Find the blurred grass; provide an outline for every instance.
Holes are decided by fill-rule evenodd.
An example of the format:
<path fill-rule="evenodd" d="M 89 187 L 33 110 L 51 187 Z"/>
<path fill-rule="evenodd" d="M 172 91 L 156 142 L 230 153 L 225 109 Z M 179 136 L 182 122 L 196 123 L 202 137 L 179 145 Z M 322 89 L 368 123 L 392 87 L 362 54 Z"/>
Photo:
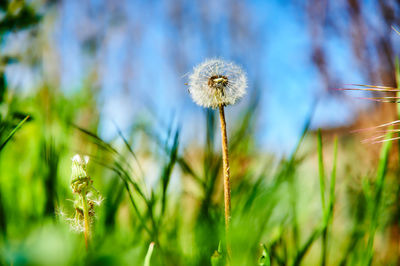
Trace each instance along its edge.
<path fill-rule="evenodd" d="M 203 147 L 195 144 L 184 147 L 180 146 L 181 127 L 171 124 L 166 127 L 156 121 L 136 121 L 127 137 L 115 126 L 116 139 L 105 141 L 99 135 L 94 123 L 79 119 L 84 111 L 92 109 L 87 106 L 93 96 L 88 94 L 73 95 L 68 99 L 43 87 L 36 97 L 16 100 L 12 108 L 31 115 L 32 119 L 18 130 L 1 152 L 0 161 L 2 171 L 1 182 L 2 214 L 1 263 L 8 265 L 32 264 L 63 265 L 100 264 L 104 265 L 131 264 L 170 265 L 210 265 L 219 256 L 219 264 L 225 260 L 225 251 L 218 248 L 223 238 L 221 159 L 215 135 L 219 130 L 215 122 L 215 114 L 209 111 L 204 114 L 206 140 Z M 235 122 L 230 130 L 232 165 L 232 204 L 233 208 L 232 233 L 233 265 L 280 265 L 336 265 L 341 262 L 345 265 L 359 264 L 368 257 L 371 262 L 376 252 L 382 252 L 385 246 L 374 247 L 374 235 L 384 233 L 380 220 L 382 199 L 387 198 L 383 176 L 390 170 L 385 166 L 388 154 L 388 146 L 384 145 L 376 182 L 369 178 L 358 191 L 367 203 L 361 216 L 347 215 L 342 211 L 336 216 L 342 226 L 334 225 L 333 216 L 337 204 L 335 199 L 340 198 L 341 209 L 348 208 L 346 201 L 355 201 L 342 192 L 336 195 L 336 174 L 343 184 L 345 170 L 337 159 L 339 140 L 323 142 L 322 132 L 310 134 L 308 122 L 296 148 L 287 158 L 278 159 L 259 150 L 254 140 L 257 105 L 252 101 Z M 91 251 L 86 254 L 82 235 L 70 231 L 68 225 L 57 213 L 61 210 L 72 213 L 72 194 L 69 189 L 70 159 L 76 152 L 90 155 L 89 171 L 97 188 L 105 198 L 103 205 L 98 208 Z M 66 102 L 75 102 L 74 106 L 60 112 L 52 111 L 51 116 L 43 110 L 57 110 Z M 328 160 L 332 168 L 329 181 L 325 171 Z M 156 243 L 151 256 L 147 255 L 150 242 Z M 353 163 L 353 168 L 362 173 L 362 166 Z M 342 230 L 343 226 L 351 228 L 353 223 L 353 230 Z M 43 102 L 44 92 L 50 100 Z M 325 158 L 326 151 L 334 155 Z M 338 241 L 337 233 L 344 241 Z"/>

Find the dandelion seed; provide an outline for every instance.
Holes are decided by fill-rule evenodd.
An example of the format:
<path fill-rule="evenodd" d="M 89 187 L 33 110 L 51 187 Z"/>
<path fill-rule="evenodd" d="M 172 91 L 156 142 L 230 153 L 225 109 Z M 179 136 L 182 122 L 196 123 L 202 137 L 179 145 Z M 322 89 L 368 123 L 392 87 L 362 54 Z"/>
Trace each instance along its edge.
<path fill-rule="evenodd" d="M 221 106 L 233 105 L 246 94 L 247 82 L 247 78 L 245 73 L 240 67 L 233 63 L 224 61 L 220 59 L 208 59 L 194 68 L 193 72 L 189 77 L 189 91 L 194 102 L 199 105 L 208 108 L 217 108 Z"/>

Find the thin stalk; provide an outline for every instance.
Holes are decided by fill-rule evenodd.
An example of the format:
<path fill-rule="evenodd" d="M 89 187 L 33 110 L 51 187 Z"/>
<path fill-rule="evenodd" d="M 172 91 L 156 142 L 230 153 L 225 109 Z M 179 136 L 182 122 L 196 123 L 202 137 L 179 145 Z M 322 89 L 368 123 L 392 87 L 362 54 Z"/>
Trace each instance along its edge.
<path fill-rule="evenodd" d="M 327 242 L 328 226 L 326 226 L 323 228 L 322 235 L 322 240 L 321 257 L 321 266 L 325 266 L 326 265 L 327 253 Z"/>
<path fill-rule="evenodd" d="M 90 229 L 89 216 L 88 203 L 87 205 L 86 191 L 83 191 L 82 196 L 83 209 L 84 215 L 84 234 L 85 240 L 86 250 L 88 250 L 90 234 Z"/>
<path fill-rule="evenodd" d="M 219 108 L 219 112 L 221 125 L 222 149 L 223 168 L 224 186 L 224 194 L 225 216 L 225 221 L 226 241 L 228 257 L 230 257 L 231 249 L 230 247 L 229 234 L 231 215 L 231 200 L 230 177 L 229 159 L 228 152 L 228 143 L 226 127 L 226 123 L 224 111 L 224 106 L 220 104 Z"/>
<path fill-rule="evenodd" d="M 321 131 L 322 130 L 318 129 L 318 154 L 319 172 L 320 190 L 320 194 L 322 206 L 322 210 L 324 217 L 324 221 L 327 214 L 327 212 L 325 206 L 325 174 L 323 156 L 323 151 L 322 136 Z M 327 224 L 323 227 L 322 234 L 321 259 L 321 266 L 325 266 L 326 265 L 327 243 Z"/>
<path fill-rule="evenodd" d="M 290 193 L 290 199 L 292 215 L 292 222 L 293 240 L 295 245 L 295 249 L 298 250 L 299 248 L 299 230 L 297 206 L 297 202 L 298 194 L 296 188 L 295 179 L 295 175 L 294 171 L 289 173 L 288 174 L 289 185 Z M 293 166 L 293 162 L 289 162 L 289 167 L 292 171 Z"/>

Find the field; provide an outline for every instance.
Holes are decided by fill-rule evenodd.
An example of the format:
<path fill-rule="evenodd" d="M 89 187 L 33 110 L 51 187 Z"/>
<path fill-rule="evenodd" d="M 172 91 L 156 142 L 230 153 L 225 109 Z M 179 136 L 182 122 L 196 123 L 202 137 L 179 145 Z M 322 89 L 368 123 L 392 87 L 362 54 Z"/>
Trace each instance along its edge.
<path fill-rule="evenodd" d="M 390 54 L 393 65 L 386 72 L 396 82 L 389 87 L 354 85 L 335 87 L 334 93 L 347 93 L 347 89 L 359 94 L 369 89 L 371 95 L 357 94 L 379 103 L 363 107 L 368 123 L 361 118 L 353 123 L 325 126 L 315 123 L 318 108 L 312 103 L 299 127 L 299 133 L 286 142 L 276 143 L 273 151 L 260 144 L 260 136 L 265 133 L 259 126 L 265 110 L 264 92 L 245 67 L 238 69 L 220 59 L 212 59 L 203 64 L 219 64 L 206 67 L 215 69 L 204 83 L 195 73 L 202 65 L 188 67 L 184 78 L 178 78 L 185 98 L 193 107 L 183 109 L 183 115 L 162 105 L 164 94 L 156 95 L 148 106 L 128 117 L 125 124 L 106 115 L 105 102 L 113 96 L 105 94 L 98 82 L 103 72 L 87 71 L 82 81 L 65 88 L 53 67 L 48 67 L 44 61 L 53 60 L 51 48 L 46 45 L 48 25 L 53 24 L 55 4 L 44 1 L 0 1 L 0 192 L 0 265 L 319 265 L 400 265 L 400 207 L 399 154 L 400 148 L 398 122 L 399 114 L 397 82 L 400 72 L 394 51 Z M 38 72 L 41 80 L 27 89 L 15 81 L 16 66 L 24 64 Z M 25 51 L 11 52 L 10 47 L 19 46 L 21 41 L 12 37 L 19 34 L 28 34 Z M 204 90 L 203 84 L 212 89 L 212 98 L 202 94 L 196 99 L 197 90 Z M 221 123 L 226 122 L 227 142 L 221 134 Z M 230 198 L 225 193 L 227 188 L 223 178 L 230 178 Z M 227 199 L 231 207 L 230 218 L 225 214 Z M 159 77 L 145 77 L 151 87 L 150 81 Z M 393 25 L 394 36 L 400 39 Z M 121 107 L 120 112 L 126 115 L 127 111 Z M 335 106 L 327 111 L 336 112 Z"/>

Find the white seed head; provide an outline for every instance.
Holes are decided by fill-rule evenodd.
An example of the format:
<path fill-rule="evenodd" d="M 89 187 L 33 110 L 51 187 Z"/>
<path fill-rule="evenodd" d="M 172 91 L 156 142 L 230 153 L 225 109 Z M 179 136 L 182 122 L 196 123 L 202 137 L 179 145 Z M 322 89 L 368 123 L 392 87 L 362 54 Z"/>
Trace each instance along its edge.
<path fill-rule="evenodd" d="M 242 69 L 234 63 L 225 61 L 220 59 L 209 59 L 194 67 L 193 73 L 189 77 L 189 91 L 194 102 L 199 105 L 208 108 L 217 108 L 220 106 L 225 106 L 234 104 L 245 95 L 247 86 L 247 79 L 246 75 Z"/>

